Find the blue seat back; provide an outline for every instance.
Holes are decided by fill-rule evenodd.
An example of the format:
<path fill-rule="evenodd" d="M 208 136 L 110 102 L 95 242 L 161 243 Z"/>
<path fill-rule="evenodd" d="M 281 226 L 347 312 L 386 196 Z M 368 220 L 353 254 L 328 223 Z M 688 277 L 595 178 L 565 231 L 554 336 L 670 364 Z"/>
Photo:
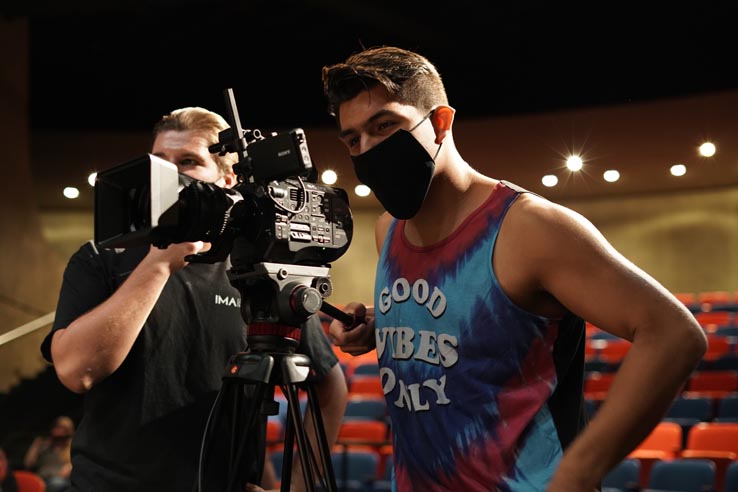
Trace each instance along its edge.
<path fill-rule="evenodd" d="M 602 486 L 603 492 L 606 490 L 616 490 L 623 491 L 634 490 L 638 488 L 640 472 L 640 462 L 636 459 L 625 459 L 613 468 L 604 478 L 602 482 Z"/>
<path fill-rule="evenodd" d="M 703 459 L 679 459 L 671 461 L 660 461 L 655 463 L 651 469 L 648 489 L 665 490 L 676 492 L 703 492 L 707 490 L 714 490 L 716 469 L 715 465 L 712 461 Z"/>

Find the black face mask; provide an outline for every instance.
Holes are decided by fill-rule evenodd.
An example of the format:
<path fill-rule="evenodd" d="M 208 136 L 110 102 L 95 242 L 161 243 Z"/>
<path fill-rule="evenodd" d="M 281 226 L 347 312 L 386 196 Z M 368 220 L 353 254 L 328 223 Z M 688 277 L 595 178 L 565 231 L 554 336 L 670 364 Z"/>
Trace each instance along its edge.
<path fill-rule="evenodd" d="M 420 143 L 410 134 L 434 112 L 432 111 L 410 130 L 399 130 L 372 148 L 362 154 L 351 157 L 357 178 L 372 190 L 381 204 L 394 218 L 406 220 L 412 218 L 420 209 L 428 192 L 435 168 L 434 160 Z"/>

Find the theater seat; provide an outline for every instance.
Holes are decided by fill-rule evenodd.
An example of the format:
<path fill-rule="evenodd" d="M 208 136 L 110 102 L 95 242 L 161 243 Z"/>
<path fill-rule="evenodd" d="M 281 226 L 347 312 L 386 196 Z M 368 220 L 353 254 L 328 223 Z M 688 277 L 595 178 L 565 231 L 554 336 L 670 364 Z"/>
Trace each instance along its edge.
<path fill-rule="evenodd" d="M 640 472 L 640 462 L 636 459 L 625 459 L 608 472 L 602 481 L 602 492 L 618 492 L 635 491 L 639 490 Z"/>
<path fill-rule="evenodd" d="M 680 459 L 672 461 L 664 461 L 656 463 L 652 469 L 649 481 L 648 489 L 662 491 L 703 492 L 715 489 L 716 480 L 714 464 L 706 460 L 694 459 Z"/>
<path fill-rule="evenodd" d="M 18 492 L 45 492 L 46 488 L 46 484 L 40 476 L 32 472 L 24 470 L 16 470 L 13 471 L 18 487 Z"/>
<path fill-rule="evenodd" d="M 690 429 L 686 447 L 681 454 L 682 458 L 710 460 L 716 465 L 716 492 L 722 492 L 722 486 L 728 465 L 738 458 L 738 423 L 719 423 L 709 422 L 697 424 Z"/>

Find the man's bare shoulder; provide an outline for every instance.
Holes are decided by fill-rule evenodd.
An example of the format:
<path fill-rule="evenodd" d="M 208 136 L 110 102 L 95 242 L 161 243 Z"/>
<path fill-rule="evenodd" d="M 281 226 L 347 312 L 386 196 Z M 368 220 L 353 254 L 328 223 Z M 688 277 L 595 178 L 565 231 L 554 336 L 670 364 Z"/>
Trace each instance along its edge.
<path fill-rule="evenodd" d="M 500 233 L 500 245 L 518 258 L 527 258 L 526 263 L 544 264 L 584 250 L 608 248 L 606 241 L 590 221 L 576 211 L 532 193 L 522 193 L 510 208 L 504 221 Z"/>
<path fill-rule="evenodd" d="M 531 228 L 549 233 L 559 230 L 566 232 L 572 232 L 572 228 L 576 229 L 583 228 L 593 230 L 592 224 L 583 216 L 577 212 L 567 207 L 549 200 L 539 195 L 532 193 L 522 193 L 512 205 L 508 214 L 511 223 L 516 223 L 519 227 Z M 529 234 L 536 231 L 528 229 Z"/>

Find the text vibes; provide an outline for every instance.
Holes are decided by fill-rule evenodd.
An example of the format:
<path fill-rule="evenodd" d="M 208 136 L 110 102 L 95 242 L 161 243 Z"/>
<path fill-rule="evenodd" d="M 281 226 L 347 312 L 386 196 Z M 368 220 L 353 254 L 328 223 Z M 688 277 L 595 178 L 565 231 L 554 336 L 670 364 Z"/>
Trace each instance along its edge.
<path fill-rule="evenodd" d="M 408 326 L 398 327 L 385 326 L 375 332 L 377 355 L 381 359 L 386 350 L 390 350 L 390 356 L 395 360 L 412 360 L 446 368 L 453 366 L 458 362 L 458 339 L 453 335 Z M 427 379 L 421 382 L 409 382 L 396 377 L 391 368 L 383 367 L 380 371 L 384 394 L 388 395 L 396 390 L 398 395 L 393 404 L 400 408 L 405 408 L 409 411 L 427 411 L 431 404 L 446 405 L 451 403 L 446 394 L 446 376 Z M 380 291 L 378 307 L 380 312 L 384 314 L 389 313 L 394 303 L 401 303 L 411 299 L 418 305 L 425 307 L 434 319 L 439 319 L 446 310 L 446 298 L 442 291 L 435 286 L 432 290 L 425 279 L 418 279 L 411 285 L 407 279 L 399 278 L 393 283 L 392 288 L 386 287 Z"/>

